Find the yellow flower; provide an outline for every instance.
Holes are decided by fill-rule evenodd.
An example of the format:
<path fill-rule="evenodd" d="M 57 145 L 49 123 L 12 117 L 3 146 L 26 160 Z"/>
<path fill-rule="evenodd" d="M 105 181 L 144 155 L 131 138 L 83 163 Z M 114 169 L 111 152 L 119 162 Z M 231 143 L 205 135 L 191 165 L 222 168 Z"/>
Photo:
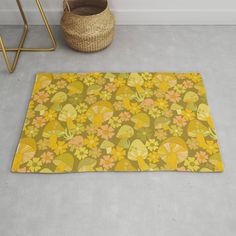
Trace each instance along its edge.
<path fill-rule="evenodd" d="M 164 92 L 168 91 L 168 90 L 170 87 L 167 81 L 161 81 L 159 85 L 160 90 Z"/>
<path fill-rule="evenodd" d="M 157 118 L 160 117 L 161 113 L 161 112 L 158 108 L 154 107 L 153 107 L 149 109 L 149 116 L 150 114 L 153 118 Z"/>
<path fill-rule="evenodd" d="M 36 127 L 32 126 L 28 126 L 25 130 L 25 135 L 28 137 L 32 137 L 32 138 L 36 136 L 37 136 L 37 135 L 39 131 Z"/>
<path fill-rule="evenodd" d="M 123 87 L 125 84 L 125 79 L 122 77 L 118 77 L 114 80 L 114 84 L 117 86 L 115 87 Z"/>
<path fill-rule="evenodd" d="M 104 91 L 100 92 L 100 98 L 103 100 L 110 100 L 112 95 L 112 94 L 107 91 Z"/>
<path fill-rule="evenodd" d="M 87 136 L 87 137 L 84 141 L 85 145 L 90 148 L 94 148 L 98 145 L 99 141 L 98 137 L 97 137 L 93 135 L 91 135 Z"/>
<path fill-rule="evenodd" d="M 91 76 L 96 79 L 102 78 L 104 76 L 102 75 L 104 74 L 100 73 L 96 72 L 98 73 L 90 73 L 90 77 Z"/>
<path fill-rule="evenodd" d="M 40 170 L 42 166 L 42 160 L 41 162 L 40 158 L 34 158 L 28 162 L 27 165 L 28 168 L 30 172 L 36 172 Z"/>
<path fill-rule="evenodd" d="M 206 141 L 206 144 L 204 148 L 210 155 L 214 154 L 218 152 L 219 152 L 219 148 L 217 144 L 218 143 L 216 143 L 213 141 Z"/>
<path fill-rule="evenodd" d="M 76 111 L 77 109 L 78 113 L 82 114 L 86 112 L 88 108 L 88 106 L 84 103 L 80 103 L 80 104 L 76 106 Z"/>
<path fill-rule="evenodd" d="M 156 104 L 159 109 L 164 110 L 168 108 L 168 102 L 164 99 L 160 99 L 162 98 L 158 99 L 157 98 Z"/>
<path fill-rule="evenodd" d="M 193 113 L 194 112 L 188 109 L 185 109 L 182 113 L 182 114 L 186 120 L 193 120 L 195 118 L 195 114 Z"/>
<path fill-rule="evenodd" d="M 76 133 L 74 134 L 82 134 L 84 132 L 85 128 L 83 124 L 77 123 L 76 126 L 73 131 Z"/>
<path fill-rule="evenodd" d="M 159 129 L 157 132 L 156 130 L 154 135 L 156 136 L 154 137 L 161 141 L 162 140 L 166 139 L 167 137 L 167 132 L 163 129 Z"/>
<path fill-rule="evenodd" d="M 118 117 L 112 117 L 108 122 L 108 123 L 112 128 L 116 128 L 120 127 L 122 122 L 120 118 Z"/>
<path fill-rule="evenodd" d="M 183 129 L 182 128 L 175 125 L 171 125 L 170 129 L 170 133 L 174 136 L 181 136 L 183 132 Z"/>
<path fill-rule="evenodd" d="M 153 81 L 149 80 L 150 81 L 145 81 L 144 83 L 144 87 L 147 88 L 152 88 L 153 86 Z"/>
<path fill-rule="evenodd" d="M 73 73 L 67 73 L 69 74 L 64 74 L 62 75 L 64 79 L 68 81 L 70 83 L 74 82 L 74 80 L 75 82 L 78 77 L 78 75 Z"/>
<path fill-rule="evenodd" d="M 84 83 L 88 86 L 93 85 L 95 83 L 95 79 L 91 77 L 88 76 L 84 78 Z"/>
<path fill-rule="evenodd" d="M 133 114 L 135 114 L 139 112 L 140 112 L 141 108 L 139 104 L 137 103 L 134 103 L 130 104 L 130 105 L 127 109 Z"/>
<path fill-rule="evenodd" d="M 80 114 L 82 115 L 78 115 L 76 119 L 78 123 L 85 123 L 87 120 L 87 115 L 85 114 Z"/>
<path fill-rule="evenodd" d="M 89 152 L 87 148 L 83 147 L 76 149 L 75 153 L 76 157 L 80 160 L 85 159 L 88 155 Z"/>
<path fill-rule="evenodd" d="M 141 74 L 142 78 L 146 81 L 148 81 L 152 80 L 153 75 L 151 74 L 153 73 L 145 72 Z"/>
<path fill-rule="evenodd" d="M 50 94 L 52 94 L 56 93 L 58 89 L 56 85 L 52 84 L 50 84 L 50 85 L 46 87 L 46 91 Z"/>
<path fill-rule="evenodd" d="M 126 150 L 125 152 L 124 148 L 120 147 L 115 147 L 117 148 L 113 148 L 112 151 L 112 157 L 117 161 L 119 161 L 125 158 Z"/>
<path fill-rule="evenodd" d="M 68 146 L 64 141 L 58 141 L 58 142 L 55 148 L 53 149 L 56 154 L 59 155 L 65 153 Z"/>
<path fill-rule="evenodd" d="M 153 152 L 149 153 L 148 157 L 148 161 L 155 164 L 159 162 L 160 158 L 157 152 Z"/>
<path fill-rule="evenodd" d="M 50 110 L 45 112 L 44 116 L 47 121 L 54 121 L 56 119 L 57 115 L 56 111 L 55 111 L 51 109 Z"/>
<path fill-rule="evenodd" d="M 193 157 L 189 157 L 184 161 L 184 165 L 188 170 L 193 171 L 198 171 L 199 167 L 199 162 Z"/>
<path fill-rule="evenodd" d="M 175 86 L 174 89 L 175 91 L 181 94 L 185 93 L 186 91 L 186 89 L 183 84 L 179 84 Z"/>
<path fill-rule="evenodd" d="M 154 139 L 150 139 L 145 143 L 147 144 L 145 144 L 147 148 L 151 151 L 153 151 L 157 150 L 159 145 L 158 141 L 157 141 Z"/>
<path fill-rule="evenodd" d="M 201 82 L 201 78 L 200 74 L 189 74 L 188 77 L 190 79 L 195 83 L 197 83 Z"/>

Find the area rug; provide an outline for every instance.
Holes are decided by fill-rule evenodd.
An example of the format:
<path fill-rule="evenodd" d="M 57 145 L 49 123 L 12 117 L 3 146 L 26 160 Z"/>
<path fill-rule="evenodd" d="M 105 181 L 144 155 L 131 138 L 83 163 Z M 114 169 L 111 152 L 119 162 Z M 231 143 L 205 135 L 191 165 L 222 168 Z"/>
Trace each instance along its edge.
<path fill-rule="evenodd" d="M 209 109 L 201 75 L 197 73 L 90 73 L 68 74 L 50 74 L 42 73 L 37 76 L 21 136 L 12 166 L 12 172 L 35 173 L 102 172 L 109 171 L 123 172 L 136 171 L 178 171 L 201 172 L 223 172 L 223 167 L 214 124 Z"/>

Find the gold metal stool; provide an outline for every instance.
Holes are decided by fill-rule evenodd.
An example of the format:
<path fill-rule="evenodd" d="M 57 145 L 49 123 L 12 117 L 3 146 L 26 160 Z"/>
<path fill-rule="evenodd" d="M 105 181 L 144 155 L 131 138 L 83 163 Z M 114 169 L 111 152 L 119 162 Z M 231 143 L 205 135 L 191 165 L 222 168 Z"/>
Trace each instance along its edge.
<path fill-rule="evenodd" d="M 44 23 L 48 33 L 52 42 L 52 47 L 50 48 L 27 48 L 23 47 L 28 31 L 28 23 L 21 4 L 20 0 L 16 0 L 21 15 L 23 20 L 24 26 L 24 30 L 17 48 L 6 48 L 3 41 L 3 40 L 0 34 L 0 51 L 2 51 L 7 67 L 8 70 L 11 74 L 15 71 L 19 58 L 21 52 L 45 52 L 54 51 L 56 48 L 56 41 L 54 37 L 50 26 L 43 10 L 40 0 L 35 0 L 36 3 Z M 7 54 L 8 50 L 10 52 L 16 52 L 13 64 L 11 64 L 9 58 Z"/>

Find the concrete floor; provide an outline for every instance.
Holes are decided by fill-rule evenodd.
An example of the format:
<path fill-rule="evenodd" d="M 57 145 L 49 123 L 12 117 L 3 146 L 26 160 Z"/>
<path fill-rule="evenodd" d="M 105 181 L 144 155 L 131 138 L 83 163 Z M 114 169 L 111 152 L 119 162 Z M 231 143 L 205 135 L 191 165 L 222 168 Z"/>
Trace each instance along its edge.
<path fill-rule="evenodd" d="M 16 72 L 12 75 L 7 74 L 2 56 L 0 59 L 0 236 L 70 236 L 74 235 L 85 236 L 147 236 L 151 235 L 166 236 L 174 235 L 209 236 L 236 236 L 236 152 L 235 148 L 236 140 L 236 91 L 236 26 L 215 27 L 187 26 L 158 26 L 146 27 L 118 27 L 114 43 L 107 50 L 93 54 L 85 54 L 77 53 L 68 49 L 61 40 L 61 34 L 58 28 L 54 28 L 59 47 L 55 53 L 22 53 Z M 225 172 L 221 174 L 161 173 L 106 173 L 54 175 L 41 175 L 11 174 L 10 169 L 12 160 L 22 127 L 34 81 L 34 77 L 37 72 L 84 72 L 87 71 L 172 71 L 181 72 L 196 71 L 202 73 L 207 91 L 209 102 L 216 125 L 225 167 Z M 48 45 L 47 35 L 43 32 L 42 28 L 33 27 L 27 41 L 35 45 Z M 10 47 L 16 44 L 16 32 L 11 29 L 0 27 L 1 32 Z"/>

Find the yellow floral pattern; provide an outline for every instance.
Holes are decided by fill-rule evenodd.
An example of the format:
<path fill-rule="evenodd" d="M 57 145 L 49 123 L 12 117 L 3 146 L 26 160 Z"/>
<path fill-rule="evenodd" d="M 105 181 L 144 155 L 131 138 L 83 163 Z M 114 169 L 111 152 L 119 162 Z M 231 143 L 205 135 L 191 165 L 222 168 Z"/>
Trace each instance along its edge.
<path fill-rule="evenodd" d="M 12 172 L 56 173 L 110 171 L 165 171 L 222 172 L 223 167 L 215 129 L 210 113 L 204 88 L 200 74 L 196 73 L 90 73 L 70 74 L 48 74 L 38 74 L 29 106 L 23 130 L 12 166 Z"/>

